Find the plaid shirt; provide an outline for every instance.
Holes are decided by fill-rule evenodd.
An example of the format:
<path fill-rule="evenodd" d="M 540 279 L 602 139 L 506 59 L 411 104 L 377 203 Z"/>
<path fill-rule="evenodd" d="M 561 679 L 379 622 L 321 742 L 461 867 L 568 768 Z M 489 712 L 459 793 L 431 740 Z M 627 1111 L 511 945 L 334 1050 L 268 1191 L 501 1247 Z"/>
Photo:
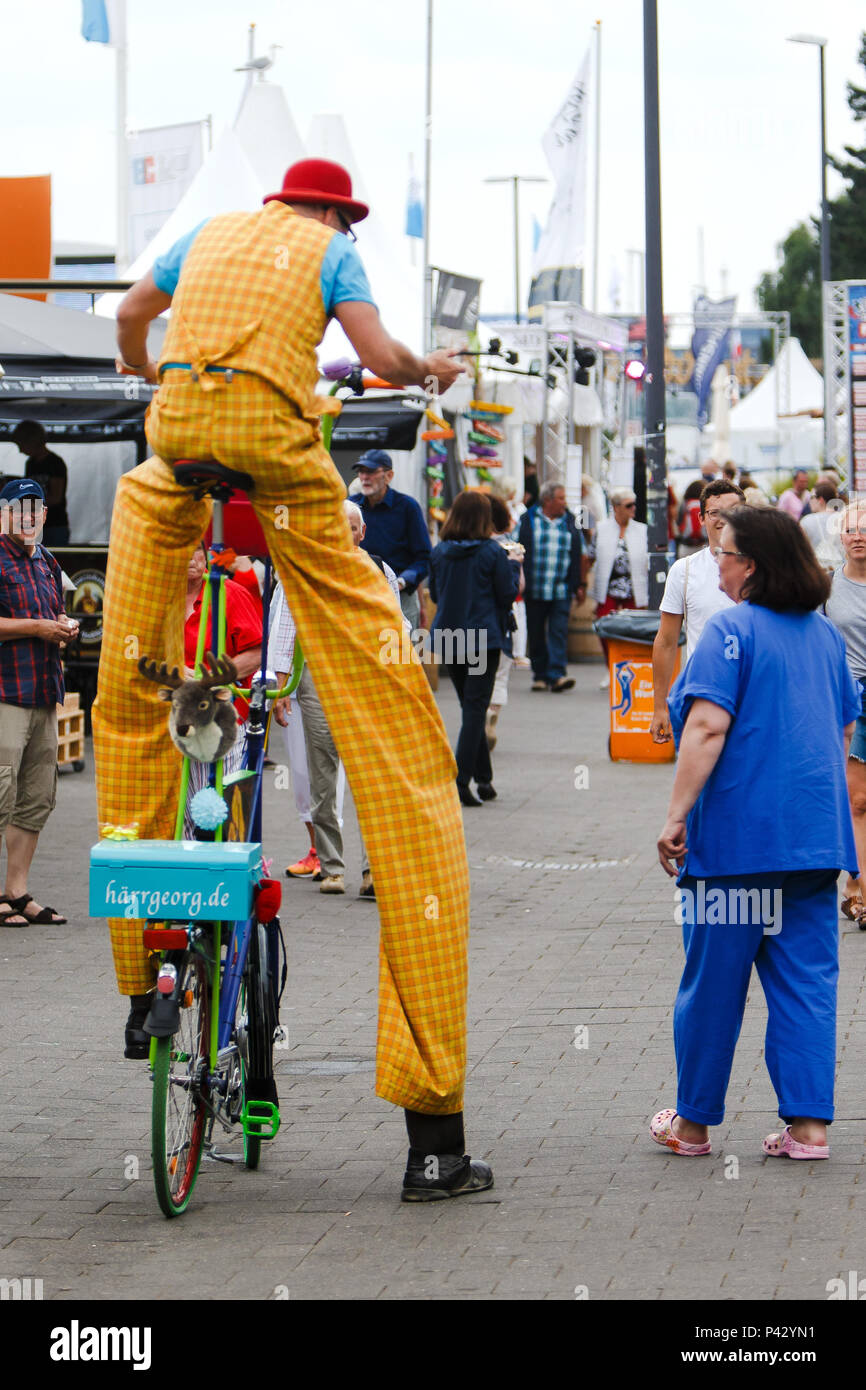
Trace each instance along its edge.
<path fill-rule="evenodd" d="M 565 515 L 553 521 L 546 518 L 540 507 L 536 510 L 533 520 L 533 559 L 530 597 L 539 600 L 561 600 L 569 597 L 566 582 L 571 562 L 571 539 Z"/>
<path fill-rule="evenodd" d="M 61 571 L 55 558 L 38 544 L 31 557 L 7 536 L 0 536 L 0 617 L 15 619 L 38 618 L 57 620 L 64 612 Z M 59 648 L 56 644 L 39 639 L 22 637 L 0 640 L 0 702 L 26 708 L 46 708 L 64 701 L 65 690 Z"/>

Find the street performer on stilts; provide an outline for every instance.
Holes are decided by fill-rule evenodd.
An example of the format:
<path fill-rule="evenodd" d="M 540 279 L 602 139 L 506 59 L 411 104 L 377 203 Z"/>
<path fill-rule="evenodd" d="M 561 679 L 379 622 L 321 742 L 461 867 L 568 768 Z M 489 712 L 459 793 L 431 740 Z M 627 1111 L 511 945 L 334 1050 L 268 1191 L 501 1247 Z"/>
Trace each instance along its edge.
<path fill-rule="evenodd" d="M 120 479 L 113 513 L 98 694 L 93 713 L 99 824 L 138 821 L 142 838 L 172 838 L 177 805 L 179 761 L 155 687 L 137 673 L 139 653 L 183 668 L 184 597 L 189 556 L 207 527 L 211 504 L 177 485 L 171 463 L 181 458 L 212 459 L 254 477 L 250 499 L 265 532 L 331 732 L 346 767 L 370 861 L 381 919 L 376 1091 L 405 1110 L 410 1148 L 402 1195 L 408 1201 L 434 1200 L 489 1188 L 493 1180 L 489 1166 L 465 1156 L 463 1127 L 469 883 L 455 765 L 426 677 L 418 661 L 382 662 L 380 632 L 393 627 L 393 600 L 384 576 L 355 552 L 343 507 L 346 489 L 321 441 L 316 350 L 331 316 L 337 317 L 363 364 L 388 381 L 448 388 L 463 370 L 446 351 L 419 358 L 384 331 L 349 230 L 370 211 L 354 197 L 347 170 L 329 161 L 309 159 L 294 164 L 260 211 L 217 215 L 183 238 L 129 291 L 118 310 L 118 368 L 160 383 L 145 424 L 154 455 Z M 142 1031 L 154 979 L 138 920 L 113 919 L 110 925 L 119 990 L 131 998 L 125 1056 L 147 1056 L 148 1036 Z M 147 357 L 147 326 L 171 305 L 172 311 L 158 365 Z"/>

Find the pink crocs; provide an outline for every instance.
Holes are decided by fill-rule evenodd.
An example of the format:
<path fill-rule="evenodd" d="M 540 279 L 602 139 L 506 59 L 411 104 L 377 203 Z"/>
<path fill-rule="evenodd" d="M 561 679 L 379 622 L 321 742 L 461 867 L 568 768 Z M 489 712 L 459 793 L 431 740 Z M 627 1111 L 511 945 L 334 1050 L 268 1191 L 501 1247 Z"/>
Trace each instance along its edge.
<path fill-rule="evenodd" d="M 786 1126 L 782 1132 L 768 1135 L 762 1142 L 763 1152 L 769 1156 L 785 1156 L 792 1159 L 801 1160 L 820 1160 L 829 1158 L 829 1145 L 814 1145 L 802 1143 L 793 1139 L 790 1133 L 790 1126 Z"/>
<path fill-rule="evenodd" d="M 688 1143 L 678 1138 L 673 1131 L 672 1125 L 677 1113 L 674 1109 L 666 1109 L 657 1113 L 650 1122 L 650 1136 L 657 1143 L 670 1149 L 676 1154 L 684 1156 L 702 1156 L 711 1154 L 711 1144 L 709 1139 L 702 1144 L 694 1144 Z"/>

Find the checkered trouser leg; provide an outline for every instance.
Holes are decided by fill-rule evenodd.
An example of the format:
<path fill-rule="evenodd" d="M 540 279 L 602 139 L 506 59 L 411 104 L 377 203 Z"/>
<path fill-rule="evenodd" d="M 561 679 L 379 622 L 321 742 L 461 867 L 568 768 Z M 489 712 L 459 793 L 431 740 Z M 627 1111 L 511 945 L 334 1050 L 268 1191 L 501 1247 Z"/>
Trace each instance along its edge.
<path fill-rule="evenodd" d="M 276 395 L 254 378 L 236 377 L 232 385 L 203 394 L 192 384 L 161 391 L 147 421 L 150 442 L 165 457 L 212 457 L 254 475 L 253 503 L 261 520 L 334 741 L 344 761 L 370 858 L 381 921 L 376 1092 L 398 1106 L 433 1115 L 462 1110 L 465 1061 L 466 956 L 468 929 L 468 874 L 453 757 L 426 678 L 410 647 L 407 661 L 387 662 L 400 628 L 386 579 L 354 551 L 342 504 L 346 490 L 329 457 Z M 165 707 L 137 673 L 130 648 L 180 661 L 186 564 L 206 523 L 207 509 L 177 487 L 166 464 L 152 458 L 121 480 L 113 517 L 99 691 L 93 718 L 100 822 L 139 820 L 142 839 L 172 834 L 180 760 L 168 737 Z M 143 992 L 151 978 L 140 944 L 140 922 L 111 923 L 119 987 L 123 993 Z"/>

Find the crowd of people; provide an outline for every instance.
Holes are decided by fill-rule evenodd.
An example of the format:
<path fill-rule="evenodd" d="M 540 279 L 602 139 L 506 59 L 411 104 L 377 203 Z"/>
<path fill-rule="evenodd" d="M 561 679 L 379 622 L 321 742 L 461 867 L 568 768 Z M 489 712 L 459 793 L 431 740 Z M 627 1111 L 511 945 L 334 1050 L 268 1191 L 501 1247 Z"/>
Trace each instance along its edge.
<path fill-rule="evenodd" d="M 331 318 L 338 319 L 361 361 L 383 379 L 446 390 L 466 368 L 443 350 L 417 357 L 382 326 L 350 230 L 368 214 L 341 165 L 311 158 L 294 164 L 260 210 L 214 216 L 172 246 L 128 293 L 118 311 L 118 370 L 160 383 L 146 418 L 152 456 L 119 480 L 112 522 L 94 736 L 100 826 L 122 827 L 135 817 L 146 840 L 170 837 L 177 809 L 176 757 L 159 702 L 129 660 L 130 633 L 147 654 L 190 667 L 202 582 L 208 505 L 185 490 L 170 464 L 182 458 L 215 459 L 252 477 L 251 499 L 283 589 L 275 595 L 270 651 L 260 649 L 256 571 L 239 563 L 230 585 L 229 645 L 242 676 L 267 663 L 286 678 L 296 636 L 308 665 L 295 702 L 277 707 L 276 722 L 292 732 L 296 801 L 310 844 L 288 875 L 318 877 L 323 893 L 346 891 L 340 809 L 342 756 L 365 840 L 361 894 L 378 900 L 381 950 L 377 1094 L 405 1111 L 409 1148 L 402 1200 L 433 1201 L 490 1188 L 491 1167 L 466 1155 L 463 1120 L 469 879 L 460 811 L 495 799 L 492 755 L 512 664 L 530 658 L 533 693 L 565 694 L 575 686 L 566 666 L 569 613 L 589 595 L 599 616 L 648 606 L 649 540 L 634 491 L 586 479 L 576 515 L 563 486 L 527 467 L 522 499 L 508 486 L 460 492 L 433 547 L 419 503 L 394 488 L 390 456 L 374 449 L 357 460 L 357 500 L 344 506 L 346 488 L 320 441 L 316 349 Z M 866 866 L 866 508 L 842 493 L 838 475 L 796 473 L 776 503 L 733 465 L 708 465 L 682 498 L 668 492 L 670 567 L 654 650 L 654 740 L 679 740 L 679 759 L 658 858 L 677 881 L 687 961 L 675 1008 L 678 1103 L 652 1119 L 651 1137 L 680 1155 L 709 1153 L 708 1127 L 719 1123 L 753 963 L 769 1000 L 766 1058 L 786 1128 L 763 1143 L 767 1155 L 825 1159 L 832 1113 L 838 947 L 835 878 L 846 871 L 845 912 L 866 925 L 861 869 Z M 28 526 L 9 524 L 0 537 L 0 716 L 4 723 L 0 818 L 9 858 L 0 924 L 64 920 L 26 893 L 30 860 L 54 799 L 55 705 L 64 695 L 59 651 L 76 630 L 64 612 L 62 575 L 33 524 L 66 536 L 65 468 L 33 430 L 20 435 L 29 475 L 0 491 L 0 506 L 30 501 Z M 126 1056 L 146 1056 L 154 966 L 135 920 L 109 919 L 119 992 L 130 999 Z M 430 622 L 462 709 L 455 761 L 426 676 L 416 661 L 384 659 L 383 637 L 411 635 Z M 159 364 L 147 356 L 148 327 L 172 307 Z M 729 931 L 732 901 L 761 911 L 737 932 Z M 683 673 L 669 689 L 683 627 L 687 642 Z"/>

